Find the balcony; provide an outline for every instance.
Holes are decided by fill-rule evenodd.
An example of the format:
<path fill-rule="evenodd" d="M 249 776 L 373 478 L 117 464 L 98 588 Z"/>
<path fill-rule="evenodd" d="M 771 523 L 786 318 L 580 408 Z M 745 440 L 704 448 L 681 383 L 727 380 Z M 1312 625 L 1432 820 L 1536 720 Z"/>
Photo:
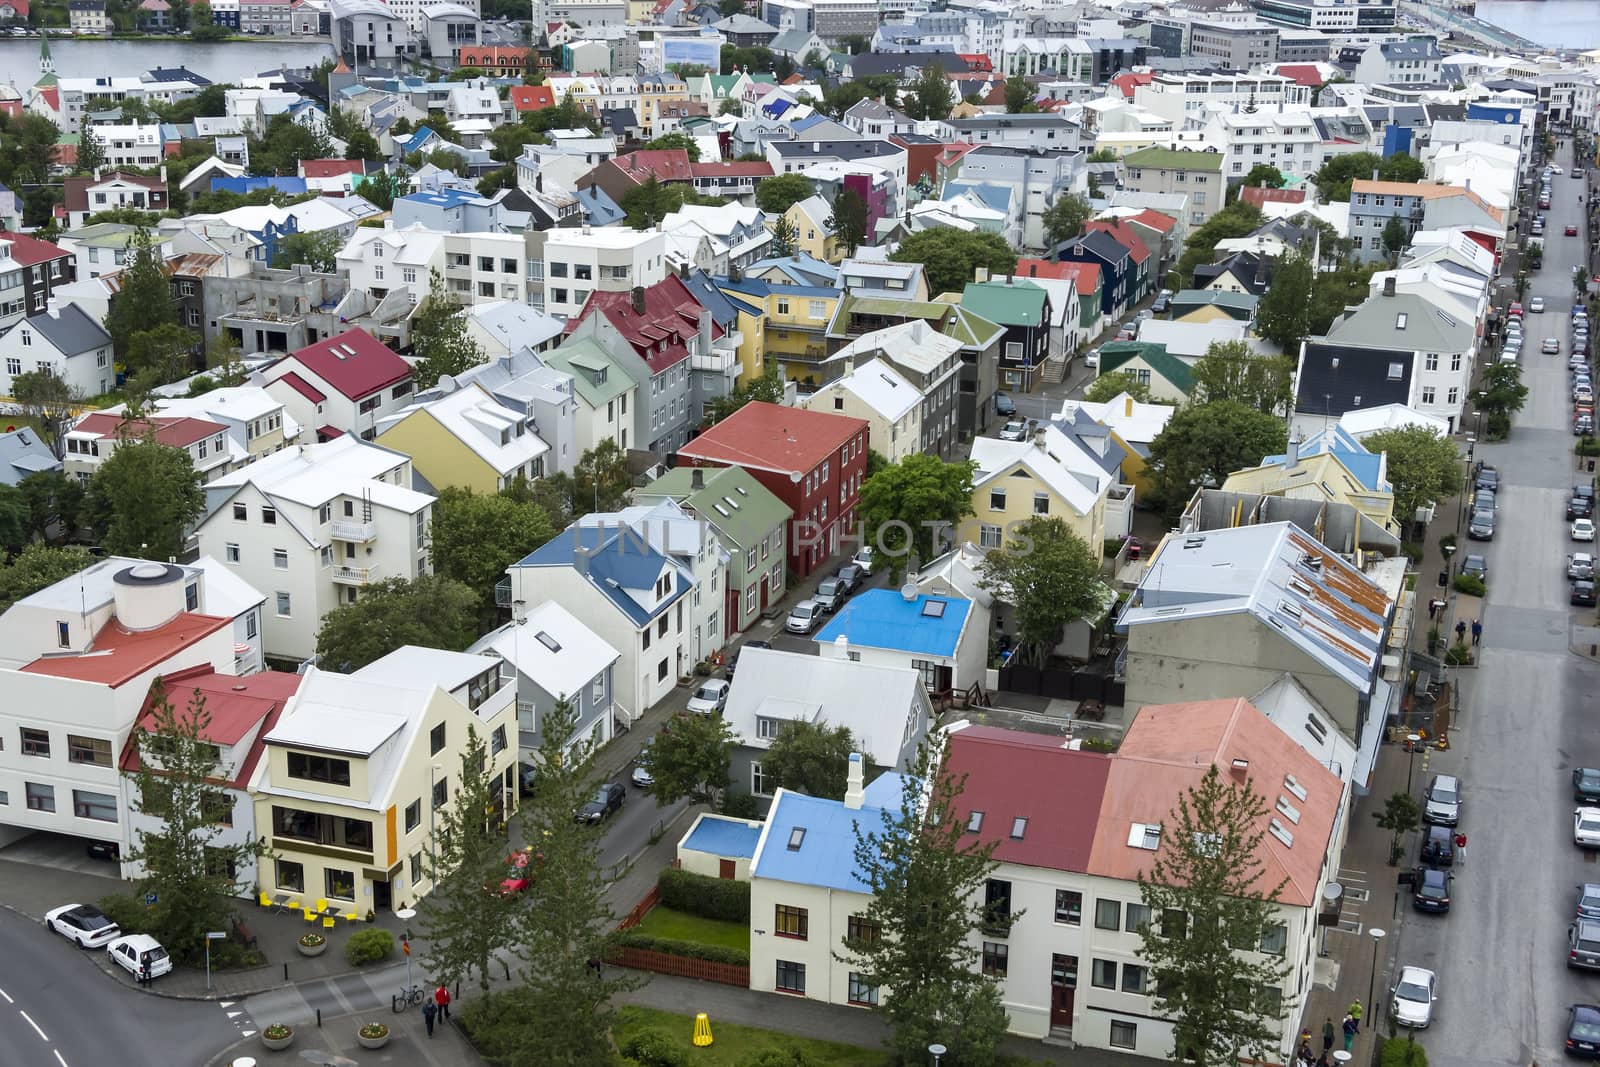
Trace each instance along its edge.
<path fill-rule="evenodd" d="M 375 539 L 375 524 L 371 521 L 362 522 L 348 519 L 344 520 L 335 519 L 331 523 L 331 533 L 334 539 L 348 542 L 365 543 Z"/>
<path fill-rule="evenodd" d="M 734 351 L 713 346 L 711 353 L 697 353 L 691 356 L 691 369 L 697 371 L 708 371 L 725 373 L 734 369 L 737 364 L 737 357 Z"/>
<path fill-rule="evenodd" d="M 354 586 L 366 586 L 380 580 L 380 569 L 375 567 L 351 567 L 350 566 L 334 566 L 332 578 L 335 584 Z"/>

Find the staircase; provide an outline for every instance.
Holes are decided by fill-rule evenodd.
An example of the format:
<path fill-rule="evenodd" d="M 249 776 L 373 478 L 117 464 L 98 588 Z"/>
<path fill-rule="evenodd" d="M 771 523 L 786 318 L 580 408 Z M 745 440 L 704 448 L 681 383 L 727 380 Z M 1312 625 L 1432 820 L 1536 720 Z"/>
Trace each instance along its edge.
<path fill-rule="evenodd" d="M 1053 358 L 1046 361 L 1041 369 L 1041 377 L 1044 382 L 1051 384 L 1058 384 L 1066 378 L 1068 369 L 1068 361 L 1064 358 Z"/>

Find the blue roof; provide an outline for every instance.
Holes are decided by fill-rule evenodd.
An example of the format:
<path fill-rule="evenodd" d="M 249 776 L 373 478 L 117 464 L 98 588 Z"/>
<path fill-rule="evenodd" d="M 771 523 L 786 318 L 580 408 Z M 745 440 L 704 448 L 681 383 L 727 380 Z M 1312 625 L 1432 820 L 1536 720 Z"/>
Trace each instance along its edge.
<path fill-rule="evenodd" d="M 702 816 L 688 836 L 680 843 L 679 847 L 731 858 L 753 858 L 761 835 L 762 826 L 725 818 L 708 813 Z"/>
<path fill-rule="evenodd" d="M 919 595 L 913 600 L 906 600 L 898 590 L 870 588 L 847 602 L 817 636 L 818 644 L 829 644 L 842 635 L 853 645 L 953 658 L 971 610 L 971 601 L 954 597 Z"/>
<path fill-rule="evenodd" d="M 1012 195 L 1009 188 L 992 183 L 963 181 L 951 181 L 946 183 L 941 199 L 947 202 L 964 193 L 970 192 L 991 209 L 1002 212 L 1009 211 Z"/>
<path fill-rule="evenodd" d="M 751 872 L 755 876 L 845 891 L 869 893 L 871 888 L 859 875 L 855 859 L 856 825 L 865 833 L 882 830 L 882 807 L 864 804 L 860 809 L 848 809 L 841 801 L 813 797 L 780 789 L 767 816 L 764 844 Z"/>
<path fill-rule="evenodd" d="M 804 253 L 798 253 L 787 257 L 767 257 L 750 264 L 744 269 L 747 275 L 774 269 L 801 284 L 837 284 L 838 267 Z"/>
<path fill-rule="evenodd" d="M 429 191 L 410 194 L 399 198 L 403 200 L 445 208 L 457 206 L 461 204 L 480 201 L 484 198 L 474 190 L 448 188 L 436 192 Z"/>
<path fill-rule="evenodd" d="M 574 567 L 577 548 L 581 545 L 587 555 L 587 573 L 590 583 L 637 625 L 642 625 L 664 612 L 691 589 L 691 580 L 682 568 L 653 548 L 628 526 L 582 526 L 574 524 L 513 566 L 522 567 Z M 651 590 L 664 567 L 671 567 L 677 577 L 672 594 L 658 603 L 653 610 L 645 608 L 624 590 Z"/>
<path fill-rule="evenodd" d="M 224 190 L 242 195 L 258 190 L 269 188 L 290 195 L 299 195 L 308 192 L 305 179 L 296 177 L 245 176 L 235 177 L 217 176 L 210 179 L 210 187 L 213 192 Z"/>
<path fill-rule="evenodd" d="M 765 115 L 772 118 L 777 118 L 782 116 L 792 105 L 791 101 L 781 98 L 769 104 L 763 105 L 762 110 Z"/>
<path fill-rule="evenodd" d="M 1383 456 L 1370 451 L 1343 427 L 1335 424 L 1304 440 L 1300 445 L 1299 454 L 1302 459 L 1319 454 L 1330 453 L 1336 456 L 1365 489 L 1376 491 L 1391 491 L 1392 487 L 1388 479 L 1383 477 L 1385 464 Z M 1287 464 L 1287 455 L 1282 454 L 1264 457 L 1262 465 Z"/>
<path fill-rule="evenodd" d="M 575 195 L 584 214 L 585 221 L 595 226 L 608 225 L 622 220 L 626 214 L 609 195 L 596 184 L 575 191 Z"/>
<path fill-rule="evenodd" d="M 727 277 L 718 277 L 715 282 L 718 286 L 749 295 L 762 297 L 776 293 L 780 295 L 829 297 L 837 297 L 841 294 L 837 288 L 787 284 L 777 287 L 763 279 L 755 279 L 747 277 L 735 281 Z"/>
<path fill-rule="evenodd" d="M 430 138 L 439 136 L 427 126 L 421 126 L 416 128 L 409 137 L 396 138 L 396 142 L 400 145 L 405 152 L 415 151 Z"/>

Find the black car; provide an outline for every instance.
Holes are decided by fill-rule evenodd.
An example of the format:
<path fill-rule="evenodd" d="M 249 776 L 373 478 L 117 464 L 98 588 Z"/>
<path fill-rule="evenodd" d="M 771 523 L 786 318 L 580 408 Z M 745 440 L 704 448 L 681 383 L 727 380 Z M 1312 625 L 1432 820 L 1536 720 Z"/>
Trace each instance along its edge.
<path fill-rule="evenodd" d="M 1571 773 L 1574 801 L 1585 804 L 1600 804 L 1600 769 L 1587 767 L 1577 767 Z"/>
<path fill-rule="evenodd" d="M 1450 888 L 1452 877 L 1448 871 L 1438 868 L 1420 867 L 1415 870 L 1412 888 L 1413 905 L 1416 910 L 1435 913 L 1448 913 L 1450 906 Z"/>
<path fill-rule="evenodd" d="M 1487 581 L 1487 564 L 1484 556 L 1474 553 L 1466 556 L 1463 560 L 1460 570 L 1460 574 L 1475 577 L 1482 581 Z"/>
<path fill-rule="evenodd" d="M 110 842 L 91 840 L 86 843 L 86 853 L 89 858 L 111 862 L 118 862 L 120 858 L 120 846 L 114 842 Z"/>
<path fill-rule="evenodd" d="M 726 672 L 727 679 L 733 678 L 738 660 L 742 651 L 747 648 L 771 648 L 770 642 L 760 640 L 747 640 L 737 649 L 727 665 Z"/>
<path fill-rule="evenodd" d="M 1484 509 L 1475 509 L 1469 522 L 1467 531 L 1469 539 L 1476 540 L 1492 540 L 1495 532 L 1495 515 L 1492 510 Z"/>
<path fill-rule="evenodd" d="M 839 569 L 836 576 L 838 580 L 844 584 L 847 595 L 852 594 L 860 589 L 865 579 L 865 574 L 860 566 L 853 564 L 846 564 Z"/>
<path fill-rule="evenodd" d="M 1485 465 L 1477 469 L 1474 480 L 1474 488 L 1497 492 L 1499 487 L 1499 476 L 1496 468 Z"/>
<path fill-rule="evenodd" d="M 1496 493 L 1490 490 L 1479 489 L 1474 492 L 1471 502 L 1472 509 L 1476 511 L 1483 510 L 1492 511 L 1497 508 Z"/>
<path fill-rule="evenodd" d="M 1166 295 L 1159 295 L 1152 304 L 1150 310 L 1156 314 L 1163 314 L 1169 311 L 1171 307 L 1171 298 Z"/>
<path fill-rule="evenodd" d="M 1016 406 L 1007 393 L 997 392 L 994 396 L 994 409 L 996 414 L 1006 417 L 1010 417 L 1016 415 Z"/>
<path fill-rule="evenodd" d="M 1597 602 L 1597 595 L 1596 582 L 1591 579 L 1575 579 L 1571 584 L 1569 598 L 1570 604 L 1581 606 L 1595 606 Z M 1600 802 L 1599 797 L 1596 802 Z"/>
<path fill-rule="evenodd" d="M 1580 918 L 1600 918 L 1600 883 L 1585 883 L 1577 886 L 1578 896 L 1576 907 L 1576 915 Z"/>
<path fill-rule="evenodd" d="M 1593 498 L 1575 495 L 1569 498 L 1566 509 L 1566 515 L 1568 520 L 1579 518 L 1588 518 L 1593 516 Z"/>
<path fill-rule="evenodd" d="M 1600 1006 L 1589 1004 L 1574 1004 L 1569 1007 L 1567 1030 L 1564 1047 L 1567 1054 L 1590 1059 L 1600 1059 Z"/>
<path fill-rule="evenodd" d="M 1420 861 L 1424 866 L 1437 867 L 1450 867 L 1454 865 L 1455 853 L 1454 833 L 1450 828 L 1439 826 L 1429 826 L 1421 847 Z"/>
<path fill-rule="evenodd" d="M 625 791 L 620 783 L 606 783 L 600 786 L 594 799 L 583 805 L 575 814 L 575 821 L 591 824 L 598 824 L 620 809 L 625 800 Z"/>
<path fill-rule="evenodd" d="M 1591 970 L 1600 970 L 1600 920 L 1580 917 L 1569 926 L 1569 949 L 1567 961 L 1568 967 Z"/>

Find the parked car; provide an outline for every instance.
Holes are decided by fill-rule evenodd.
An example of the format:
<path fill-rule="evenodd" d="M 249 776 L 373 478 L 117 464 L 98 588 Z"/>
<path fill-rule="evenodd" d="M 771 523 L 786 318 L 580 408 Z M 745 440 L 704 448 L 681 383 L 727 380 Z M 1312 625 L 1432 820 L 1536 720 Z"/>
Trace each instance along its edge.
<path fill-rule="evenodd" d="M 1508 309 L 1508 316 L 1520 319 L 1523 315 L 1523 305 L 1519 302 L 1512 302 Z"/>
<path fill-rule="evenodd" d="M 1084 354 L 1083 361 L 1085 367 L 1091 369 L 1098 369 L 1100 362 L 1100 352 L 1099 348 L 1091 348 Z"/>
<path fill-rule="evenodd" d="M 1455 855 L 1455 836 L 1452 828 L 1441 826 L 1428 826 L 1420 851 L 1420 862 L 1423 866 L 1450 867 L 1454 865 Z"/>
<path fill-rule="evenodd" d="M 655 735 L 645 739 L 639 752 L 634 759 L 634 763 L 630 776 L 630 782 L 640 789 L 648 789 L 653 783 L 653 775 L 650 769 L 650 761 L 657 738 Z M 668 728 L 664 727 L 663 732 Z"/>
<path fill-rule="evenodd" d="M 785 622 L 786 631 L 797 634 L 809 635 L 819 626 L 825 613 L 818 602 L 807 598 L 792 607 Z"/>
<path fill-rule="evenodd" d="M 166 975 L 172 971 L 172 960 L 164 948 L 151 936 L 144 934 L 123 935 L 110 943 L 106 950 L 112 962 L 126 970 L 142 982 Z"/>
<path fill-rule="evenodd" d="M 1600 970 L 1600 920 L 1585 918 L 1578 918 L 1569 927 L 1568 933 L 1569 947 L 1567 965 L 1572 968 Z"/>
<path fill-rule="evenodd" d="M 86 842 L 86 853 L 89 858 L 109 862 L 118 862 L 120 858 L 120 848 L 119 843 L 94 840 Z"/>
<path fill-rule="evenodd" d="M 1477 540 L 1493 540 L 1495 528 L 1495 516 L 1492 510 L 1477 509 L 1473 511 L 1467 532 L 1470 539 Z"/>
<path fill-rule="evenodd" d="M 1574 843 L 1583 848 L 1600 848 L 1600 807 L 1581 806 L 1574 809 L 1573 822 Z"/>
<path fill-rule="evenodd" d="M 848 590 L 844 582 L 838 578 L 828 578 L 819 583 L 813 597 L 825 612 L 831 613 L 836 611 L 844 604 Z"/>
<path fill-rule="evenodd" d="M 1572 521 L 1570 530 L 1571 540 L 1578 542 L 1593 542 L 1595 538 L 1595 524 L 1590 518 L 1579 518 Z"/>
<path fill-rule="evenodd" d="M 1545 309 L 1545 303 L 1543 298 L 1539 296 L 1534 296 L 1529 301 L 1528 308 L 1531 313 L 1542 313 Z"/>
<path fill-rule="evenodd" d="M 1578 579 L 1571 583 L 1569 595 L 1569 603 L 1576 606 L 1595 606 L 1597 602 L 1597 591 L 1596 582 L 1592 579 Z"/>
<path fill-rule="evenodd" d="M 1565 236 L 1573 237 L 1574 236 L 1578 236 L 1578 227 L 1573 224 L 1568 224 L 1564 229 Z"/>
<path fill-rule="evenodd" d="M 1004 424 L 998 434 L 999 439 L 1005 441 L 1023 441 L 1027 434 L 1027 425 L 1023 420 L 1012 419 Z"/>
<path fill-rule="evenodd" d="M 1497 509 L 1497 500 L 1495 492 L 1490 490 L 1480 489 L 1474 492 L 1471 502 L 1471 507 L 1476 510 L 1485 510 L 1492 511 Z"/>
<path fill-rule="evenodd" d="M 1413 880 L 1412 891 L 1413 906 L 1416 910 L 1441 914 L 1449 911 L 1451 900 L 1450 894 L 1452 878 L 1450 872 L 1440 868 L 1423 867 L 1416 869 Z"/>
<path fill-rule="evenodd" d="M 860 548 L 856 551 L 851 562 L 860 569 L 864 575 L 871 576 L 876 562 L 875 549 L 869 545 Z"/>
<path fill-rule="evenodd" d="M 1569 498 L 1566 509 L 1566 517 L 1570 520 L 1574 519 L 1591 517 L 1593 513 L 1593 499 L 1576 493 Z M 1582 418 L 1585 416 L 1579 415 L 1574 418 Z M 1593 421 L 1592 414 L 1588 416 Z"/>
<path fill-rule="evenodd" d="M 44 917 L 45 925 L 55 932 L 77 944 L 81 948 L 98 948 L 122 936 L 119 926 L 98 909 L 90 905 L 68 904 L 49 910 Z"/>
<path fill-rule="evenodd" d="M 743 650 L 747 648 L 768 648 L 772 647 L 769 642 L 762 640 L 746 640 L 735 651 L 733 657 L 729 660 L 726 670 L 726 675 L 729 679 L 733 678 L 739 657 Z"/>
<path fill-rule="evenodd" d="M 1580 767 L 1574 768 L 1571 774 L 1574 799 L 1581 804 L 1600 805 L 1600 768 Z"/>
<path fill-rule="evenodd" d="M 1171 293 L 1167 290 L 1162 290 L 1150 307 L 1155 314 L 1165 314 L 1171 309 Z"/>
<path fill-rule="evenodd" d="M 1474 489 L 1482 489 L 1497 493 L 1499 485 L 1499 475 L 1495 467 L 1485 465 L 1476 469 L 1474 476 Z"/>
<path fill-rule="evenodd" d="M 688 702 L 685 710 L 697 714 L 719 714 L 724 710 L 730 685 L 726 680 L 713 678 L 702 682 Z"/>
<path fill-rule="evenodd" d="M 996 414 L 1008 418 L 1016 414 L 1015 404 L 1008 394 L 998 391 L 994 396 L 994 409 Z"/>
<path fill-rule="evenodd" d="M 1458 778 L 1452 775 L 1436 774 L 1430 781 L 1425 794 L 1424 819 L 1426 823 L 1453 827 L 1458 825 L 1461 805 L 1461 784 Z"/>
<path fill-rule="evenodd" d="M 1473 553 L 1465 556 L 1460 569 L 1461 574 L 1475 577 L 1482 581 L 1487 581 L 1487 569 L 1486 558 L 1480 554 Z"/>
<path fill-rule="evenodd" d="M 837 573 L 837 580 L 843 583 L 847 595 L 852 594 L 859 590 L 864 583 L 865 575 L 860 568 L 852 563 L 842 566 Z"/>
<path fill-rule="evenodd" d="M 1567 1054 L 1592 1059 L 1600 1059 L 1600 1006 L 1589 1004 L 1572 1004 L 1568 1010 L 1568 1021 L 1564 1047 Z"/>
<path fill-rule="evenodd" d="M 1594 577 L 1594 559 L 1592 553 L 1582 552 L 1567 555 L 1566 576 L 1571 579 Z"/>
<path fill-rule="evenodd" d="M 1393 990 L 1393 1013 L 1396 1023 L 1401 1026 L 1420 1029 L 1427 1028 L 1431 1023 L 1433 1005 L 1437 998 L 1437 979 L 1434 971 L 1414 966 L 1401 967 L 1398 979 Z"/>
<path fill-rule="evenodd" d="M 1600 883 L 1584 883 L 1577 886 L 1578 895 L 1576 905 L 1576 916 L 1586 918 L 1600 918 Z"/>
<path fill-rule="evenodd" d="M 599 787 L 593 799 L 581 806 L 575 814 L 575 821 L 588 824 L 598 824 L 619 810 L 625 800 L 625 791 L 620 783 L 605 783 Z"/>

